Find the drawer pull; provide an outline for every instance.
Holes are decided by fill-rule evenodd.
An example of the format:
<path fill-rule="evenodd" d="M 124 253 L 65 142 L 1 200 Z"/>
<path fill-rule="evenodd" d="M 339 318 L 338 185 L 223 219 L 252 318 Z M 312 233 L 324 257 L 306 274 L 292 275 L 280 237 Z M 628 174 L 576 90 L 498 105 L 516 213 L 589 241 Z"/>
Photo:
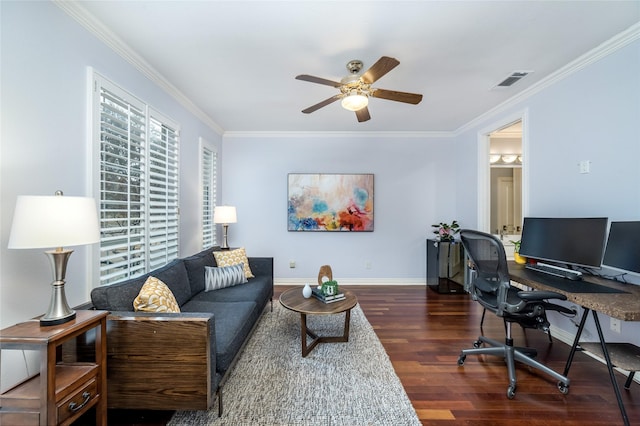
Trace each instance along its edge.
<path fill-rule="evenodd" d="M 80 410 L 88 403 L 91 398 L 91 394 L 90 393 L 86 391 L 82 393 L 82 398 L 83 396 L 84 400 L 81 404 L 76 404 L 75 402 L 71 402 L 69 405 L 69 410 L 73 412 L 76 412 Z"/>

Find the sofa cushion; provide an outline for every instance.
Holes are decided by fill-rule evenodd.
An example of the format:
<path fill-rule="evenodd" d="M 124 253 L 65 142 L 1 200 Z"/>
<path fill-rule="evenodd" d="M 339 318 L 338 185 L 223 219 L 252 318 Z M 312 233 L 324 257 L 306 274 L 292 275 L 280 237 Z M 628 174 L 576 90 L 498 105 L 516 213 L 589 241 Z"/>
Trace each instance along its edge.
<path fill-rule="evenodd" d="M 134 300 L 133 305 L 134 311 L 153 312 L 168 312 L 179 313 L 180 309 L 176 300 L 173 294 L 166 284 L 160 280 L 150 275 L 142 287 L 139 294 Z"/>
<path fill-rule="evenodd" d="M 184 264 L 188 275 L 191 288 L 192 296 L 205 290 L 205 267 L 209 266 L 210 267 L 217 266 L 212 251 L 219 248 L 215 247 L 210 249 L 204 250 L 196 254 L 183 259 Z"/>
<path fill-rule="evenodd" d="M 248 259 L 244 247 L 232 250 L 216 251 L 213 252 L 216 262 L 217 266 L 222 267 L 226 266 L 230 266 L 242 263 L 244 264 L 244 268 L 245 274 L 247 279 L 255 277 L 254 276 L 250 268 Z"/>
<path fill-rule="evenodd" d="M 202 292 L 193 296 L 192 301 L 225 302 L 238 302 L 249 301 L 256 302 L 261 310 L 268 302 L 272 296 L 273 285 L 270 277 L 260 277 L 260 276 L 248 280 L 246 283 L 209 292 Z"/>
<path fill-rule="evenodd" d="M 186 269 L 182 260 L 176 259 L 168 264 L 150 273 L 118 283 L 104 285 L 94 288 L 91 293 L 91 299 L 95 309 L 117 311 L 131 311 L 135 299 L 149 276 L 154 276 L 166 284 L 173 294 L 180 307 L 191 298 L 192 293 Z"/>
<path fill-rule="evenodd" d="M 211 291 L 233 286 L 239 284 L 246 283 L 247 281 L 244 270 L 244 264 L 241 263 L 236 265 L 223 267 L 205 267 L 205 291 Z"/>
<path fill-rule="evenodd" d="M 216 369 L 220 372 L 224 373 L 230 366 L 235 356 L 242 346 L 248 337 L 256 320 L 254 313 L 256 309 L 256 302 L 227 302 L 223 303 L 204 301 L 195 301 L 191 300 L 182 307 L 182 312 L 207 312 L 214 313 L 216 356 Z"/>

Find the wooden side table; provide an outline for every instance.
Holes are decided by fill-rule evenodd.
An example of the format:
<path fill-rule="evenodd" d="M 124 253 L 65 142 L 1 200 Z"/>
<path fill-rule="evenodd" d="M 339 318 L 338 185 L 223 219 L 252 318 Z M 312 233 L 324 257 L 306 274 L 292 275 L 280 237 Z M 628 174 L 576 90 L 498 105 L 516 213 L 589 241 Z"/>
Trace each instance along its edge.
<path fill-rule="evenodd" d="M 79 310 L 74 320 L 58 325 L 42 327 L 37 319 L 17 324 L 0 331 L 0 349 L 19 350 L 38 350 L 41 357 L 39 374 L 29 378 L 0 395 L 0 424 L 61 425 L 69 425 L 92 407 L 96 406 L 96 425 L 107 425 L 106 360 L 106 325 L 107 311 Z M 95 355 L 94 361 L 62 360 L 62 344 L 74 344 L 73 339 L 84 336 L 94 339 Z M 95 329 L 95 333 L 88 337 L 87 333 Z"/>

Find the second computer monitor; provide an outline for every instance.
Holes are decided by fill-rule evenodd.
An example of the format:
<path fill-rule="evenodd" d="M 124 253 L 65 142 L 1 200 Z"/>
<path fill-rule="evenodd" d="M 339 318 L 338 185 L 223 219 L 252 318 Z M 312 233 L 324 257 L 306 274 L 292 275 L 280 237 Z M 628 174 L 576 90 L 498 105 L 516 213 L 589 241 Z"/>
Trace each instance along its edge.
<path fill-rule="evenodd" d="M 603 266 L 609 267 L 618 270 L 640 274 L 640 221 L 630 221 L 626 222 L 611 222 L 605 253 L 603 261 Z"/>

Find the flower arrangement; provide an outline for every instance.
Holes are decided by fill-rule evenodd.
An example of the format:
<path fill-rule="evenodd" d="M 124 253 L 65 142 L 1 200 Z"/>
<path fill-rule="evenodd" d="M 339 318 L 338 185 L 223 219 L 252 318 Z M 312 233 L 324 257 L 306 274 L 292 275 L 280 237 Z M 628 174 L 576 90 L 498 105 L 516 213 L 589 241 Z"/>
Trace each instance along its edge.
<path fill-rule="evenodd" d="M 442 223 L 432 225 L 432 227 L 437 228 L 432 232 L 438 236 L 439 241 L 448 241 L 450 242 L 455 240 L 455 235 L 460 232 L 460 226 L 455 219 L 451 224 L 440 222 Z"/>

